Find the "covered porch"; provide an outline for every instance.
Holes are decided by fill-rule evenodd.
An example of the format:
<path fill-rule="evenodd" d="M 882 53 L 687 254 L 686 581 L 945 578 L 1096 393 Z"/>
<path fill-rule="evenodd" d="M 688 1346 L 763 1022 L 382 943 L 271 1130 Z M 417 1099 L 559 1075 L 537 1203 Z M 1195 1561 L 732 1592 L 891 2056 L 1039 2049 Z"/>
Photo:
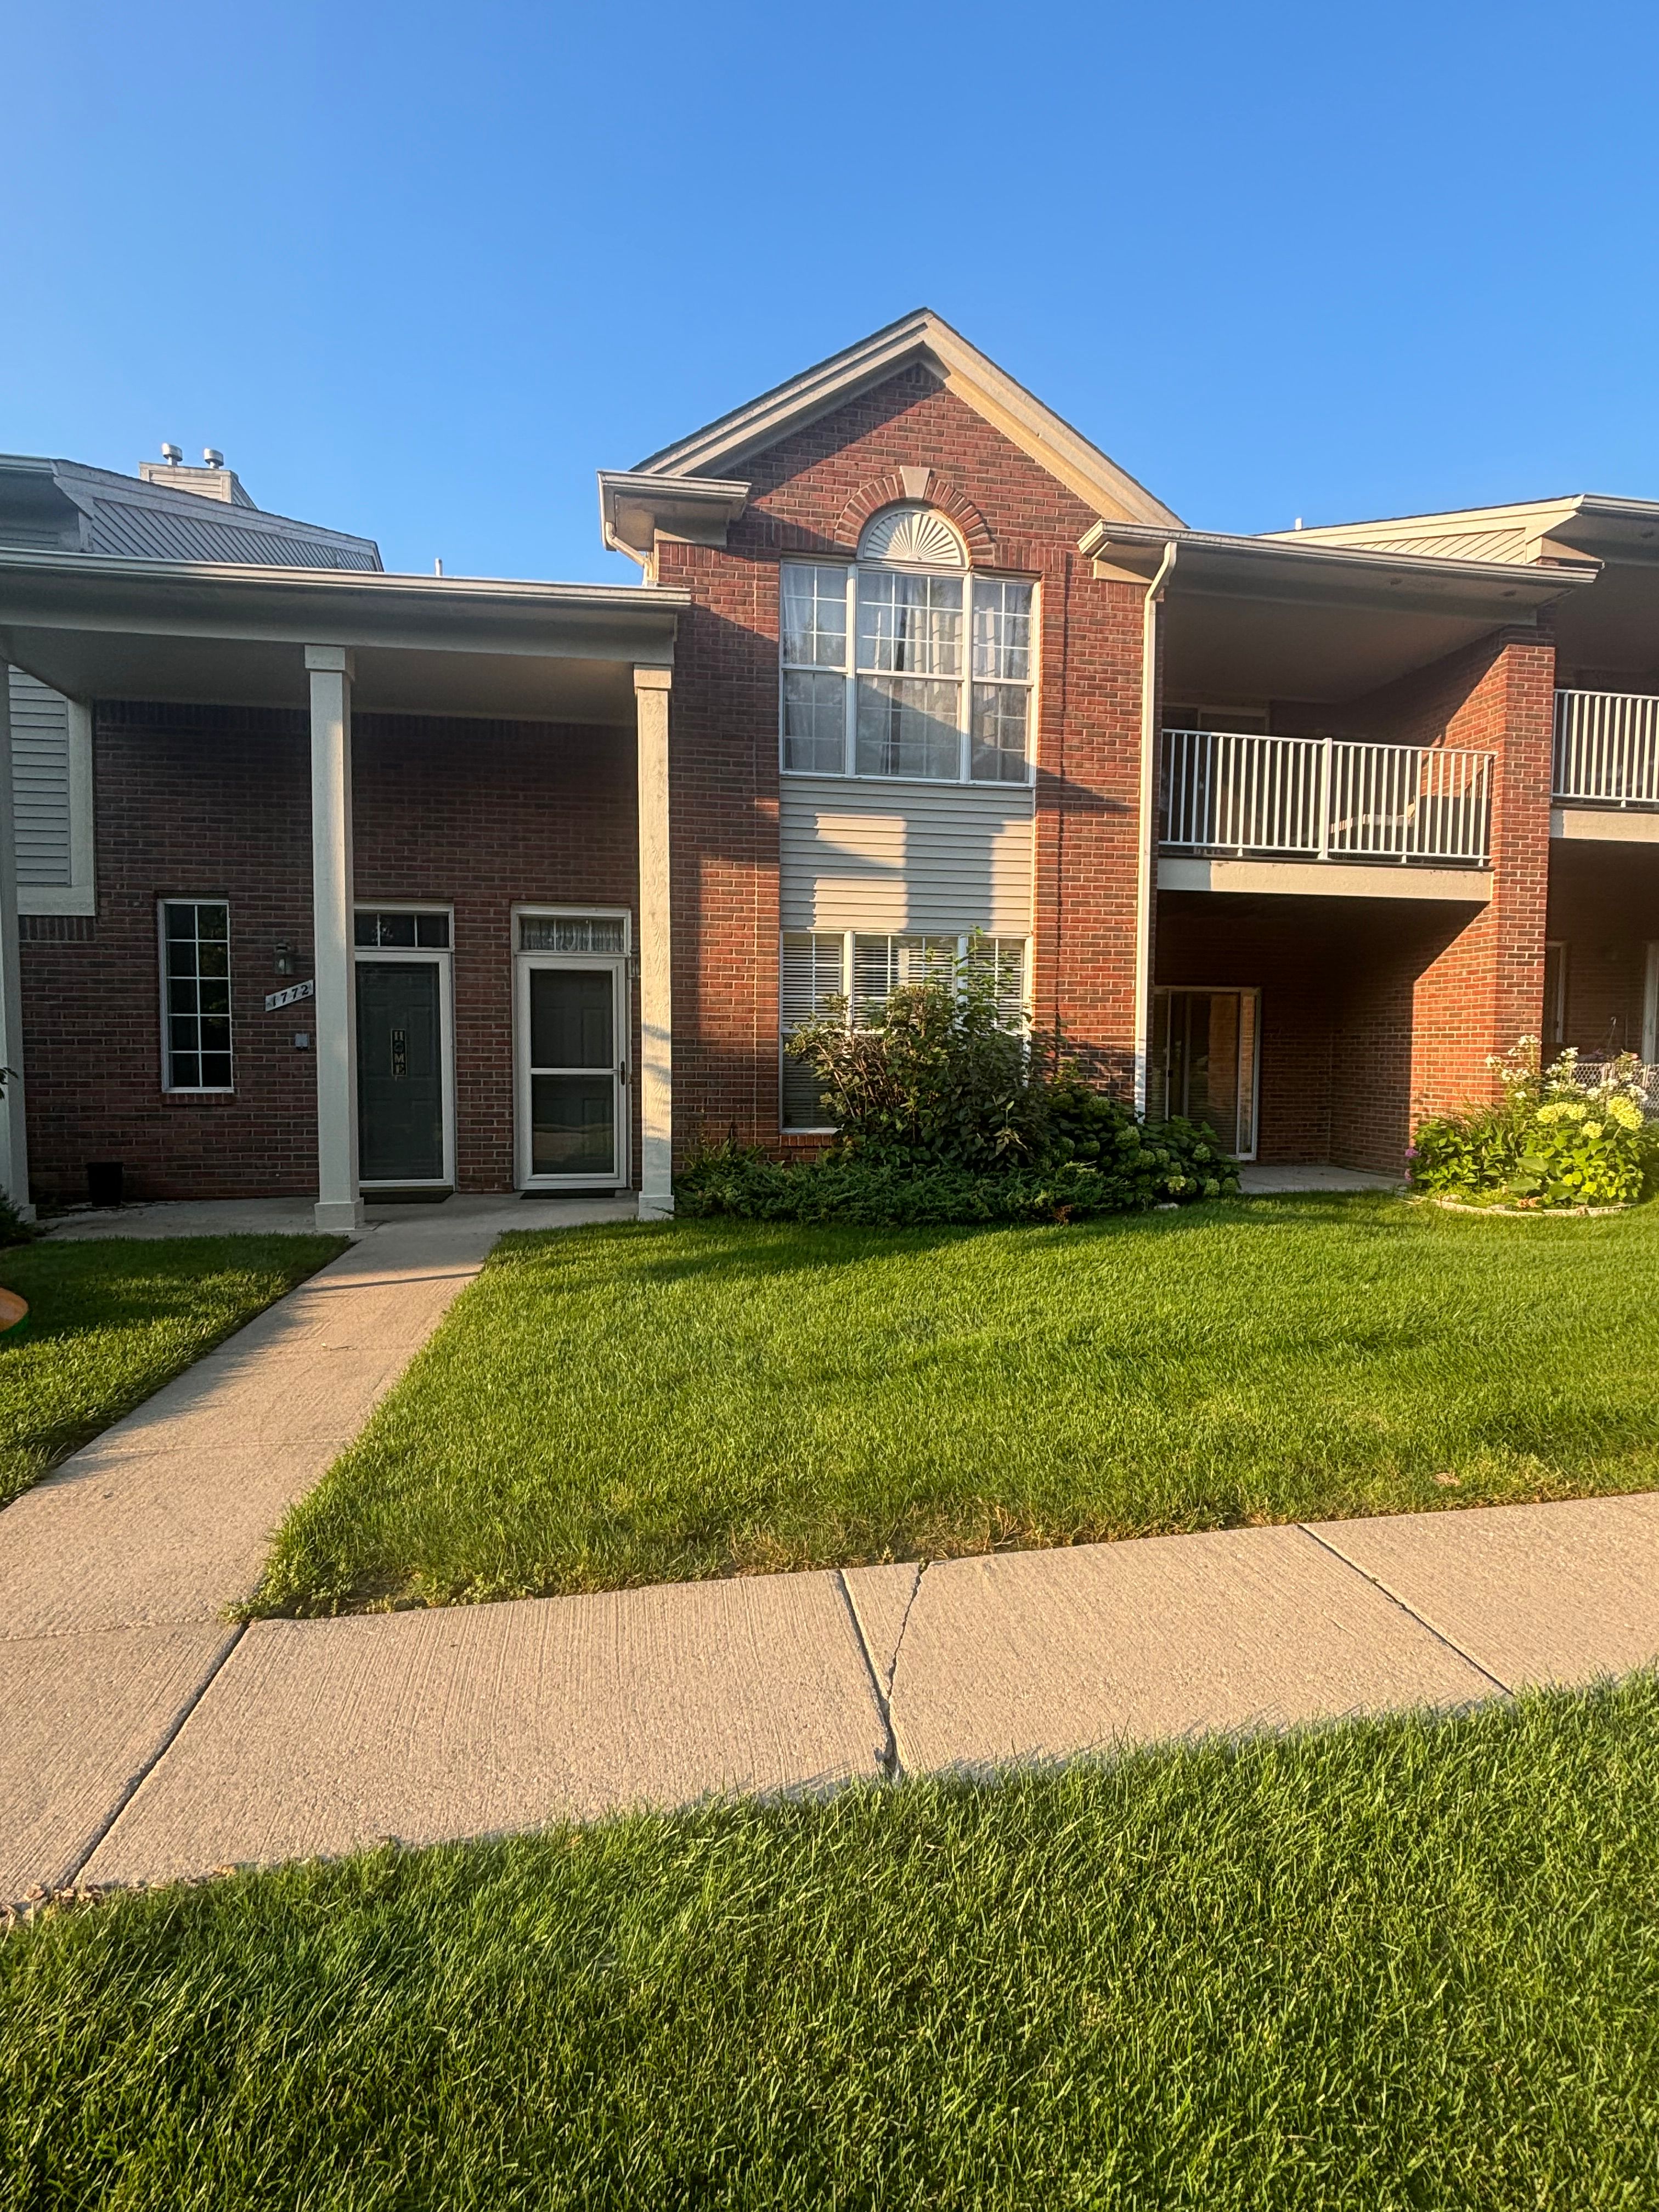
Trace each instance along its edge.
<path fill-rule="evenodd" d="M 293 1189 L 310 1152 L 315 1224 L 354 1232 L 391 1184 L 596 1190 L 637 1184 L 642 1215 L 672 1210 L 672 1044 L 667 741 L 678 592 L 392 575 L 203 568 L 62 556 L 0 554 L 0 657 L 96 712 L 108 769 L 96 793 L 97 910 L 77 943 L 26 947 L 29 960 L 71 969 L 85 1044 L 52 1030 L 62 990 L 27 990 L 20 957 L 11 822 L 0 823 L 0 1057 L 9 1067 L 0 1179 L 17 1196 L 27 1193 L 30 1099 L 53 1121 L 81 1091 L 99 1094 L 112 1148 L 125 1129 L 211 1164 L 212 1146 L 252 1143 L 264 1117 L 289 1166 L 241 1182 L 246 1194 Z M 184 953 L 192 1008 L 225 1007 L 197 1021 L 191 1107 L 156 1139 L 152 1117 L 167 1098 L 170 980 L 189 930 L 204 938 Z M 428 1160 L 409 1150 L 410 1102 L 421 1099 L 441 1150 Z M 387 1032 L 384 1068 L 366 1054 L 364 975 Z M 9 731 L 0 723 L 0 803 L 10 812 Z M 237 1171 L 222 1159 L 204 1194 L 235 1195 Z M 500 1163 L 456 1175 L 459 1152 Z M 386 1148 L 389 1112 L 404 1149 Z M 248 1041 L 230 1076 L 231 1038 Z M 404 1179 L 398 1163 L 439 1170 Z M 191 1194 L 182 1173 L 166 1194 Z"/>

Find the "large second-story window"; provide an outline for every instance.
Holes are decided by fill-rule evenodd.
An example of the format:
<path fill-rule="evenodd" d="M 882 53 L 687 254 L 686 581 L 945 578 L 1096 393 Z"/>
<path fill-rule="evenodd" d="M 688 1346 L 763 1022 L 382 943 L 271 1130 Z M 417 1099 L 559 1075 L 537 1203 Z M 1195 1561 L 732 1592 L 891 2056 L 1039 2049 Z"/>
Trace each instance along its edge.
<path fill-rule="evenodd" d="M 866 531 L 856 564 L 786 563 L 782 571 L 782 766 L 797 773 L 1002 783 L 1029 782 L 1033 657 L 1031 583 L 969 574 L 960 541 L 943 518 L 926 508 L 897 507 L 878 515 Z"/>

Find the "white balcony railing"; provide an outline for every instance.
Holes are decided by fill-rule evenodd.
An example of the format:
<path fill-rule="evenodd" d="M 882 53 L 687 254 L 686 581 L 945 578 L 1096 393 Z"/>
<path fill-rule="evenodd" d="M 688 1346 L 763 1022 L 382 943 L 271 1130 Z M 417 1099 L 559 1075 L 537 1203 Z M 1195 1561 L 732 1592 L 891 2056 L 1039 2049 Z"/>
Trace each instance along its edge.
<path fill-rule="evenodd" d="M 1659 808 L 1659 696 L 1559 690 L 1555 695 L 1553 796 L 1559 802 Z"/>
<path fill-rule="evenodd" d="M 1164 731 L 1162 843 L 1169 851 L 1280 858 L 1484 866 L 1489 861 L 1492 753 L 1233 732 Z"/>

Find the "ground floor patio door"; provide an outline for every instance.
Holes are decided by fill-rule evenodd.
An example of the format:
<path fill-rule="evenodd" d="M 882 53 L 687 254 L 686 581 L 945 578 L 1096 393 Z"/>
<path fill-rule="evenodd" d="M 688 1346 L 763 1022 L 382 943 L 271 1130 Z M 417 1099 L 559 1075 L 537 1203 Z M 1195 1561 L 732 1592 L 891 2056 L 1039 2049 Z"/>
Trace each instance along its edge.
<path fill-rule="evenodd" d="M 1147 1112 L 1152 1121 L 1179 1115 L 1210 1124 L 1229 1152 L 1243 1160 L 1255 1157 L 1258 1073 L 1259 996 L 1255 991 L 1172 988 L 1155 991 Z"/>
<path fill-rule="evenodd" d="M 453 1175 L 449 1048 L 448 954 L 445 952 L 395 954 L 359 951 L 356 970 L 360 1181 L 364 1187 L 450 1186 Z"/>
<path fill-rule="evenodd" d="M 624 959 L 520 953 L 517 959 L 518 1177 L 521 1188 L 572 1189 L 616 1188 L 628 1181 L 626 965 Z"/>

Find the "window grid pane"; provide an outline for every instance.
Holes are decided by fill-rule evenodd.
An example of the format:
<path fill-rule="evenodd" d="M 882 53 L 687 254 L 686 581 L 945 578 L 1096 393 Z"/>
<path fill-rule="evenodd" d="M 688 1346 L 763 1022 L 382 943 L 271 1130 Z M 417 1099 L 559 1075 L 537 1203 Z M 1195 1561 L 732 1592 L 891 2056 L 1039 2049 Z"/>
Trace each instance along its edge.
<path fill-rule="evenodd" d="M 956 677 L 962 672 L 963 587 L 960 578 L 878 572 L 861 572 L 859 581 L 858 667 L 871 672 Z"/>
<path fill-rule="evenodd" d="M 830 668 L 844 672 L 847 662 L 847 568 L 787 564 L 782 568 L 781 588 L 782 658 L 786 665 Z"/>
<path fill-rule="evenodd" d="M 863 677 L 858 682 L 856 756 L 860 774 L 956 780 L 960 773 L 960 738 L 957 722 L 961 687 L 957 684 L 927 678 Z"/>
<path fill-rule="evenodd" d="M 228 951 L 228 907 L 221 902 L 167 902 L 163 908 L 166 1067 L 166 1087 L 171 1090 L 229 1090 L 232 1086 L 231 1008 Z"/>
<path fill-rule="evenodd" d="M 976 677 L 1026 683 L 1030 677 L 1030 617 L 1032 587 L 1027 584 L 979 578 L 974 586 L 973 673 Z"/>
<path fill-rule="evenodd" d="M 845 772 L 845 726 L 846 679 L 842 676 L 787 671 L 784 677 L 784 766 L 792 770 L 838 775 Z"/>
<path fill-rule="evenodd" d="M 1022 685 L 977 683 L 973 687 L 970 770 L 972 780 L 1024 783 L 1028 780 L 1027 757 L 1028 692 Z"/>

